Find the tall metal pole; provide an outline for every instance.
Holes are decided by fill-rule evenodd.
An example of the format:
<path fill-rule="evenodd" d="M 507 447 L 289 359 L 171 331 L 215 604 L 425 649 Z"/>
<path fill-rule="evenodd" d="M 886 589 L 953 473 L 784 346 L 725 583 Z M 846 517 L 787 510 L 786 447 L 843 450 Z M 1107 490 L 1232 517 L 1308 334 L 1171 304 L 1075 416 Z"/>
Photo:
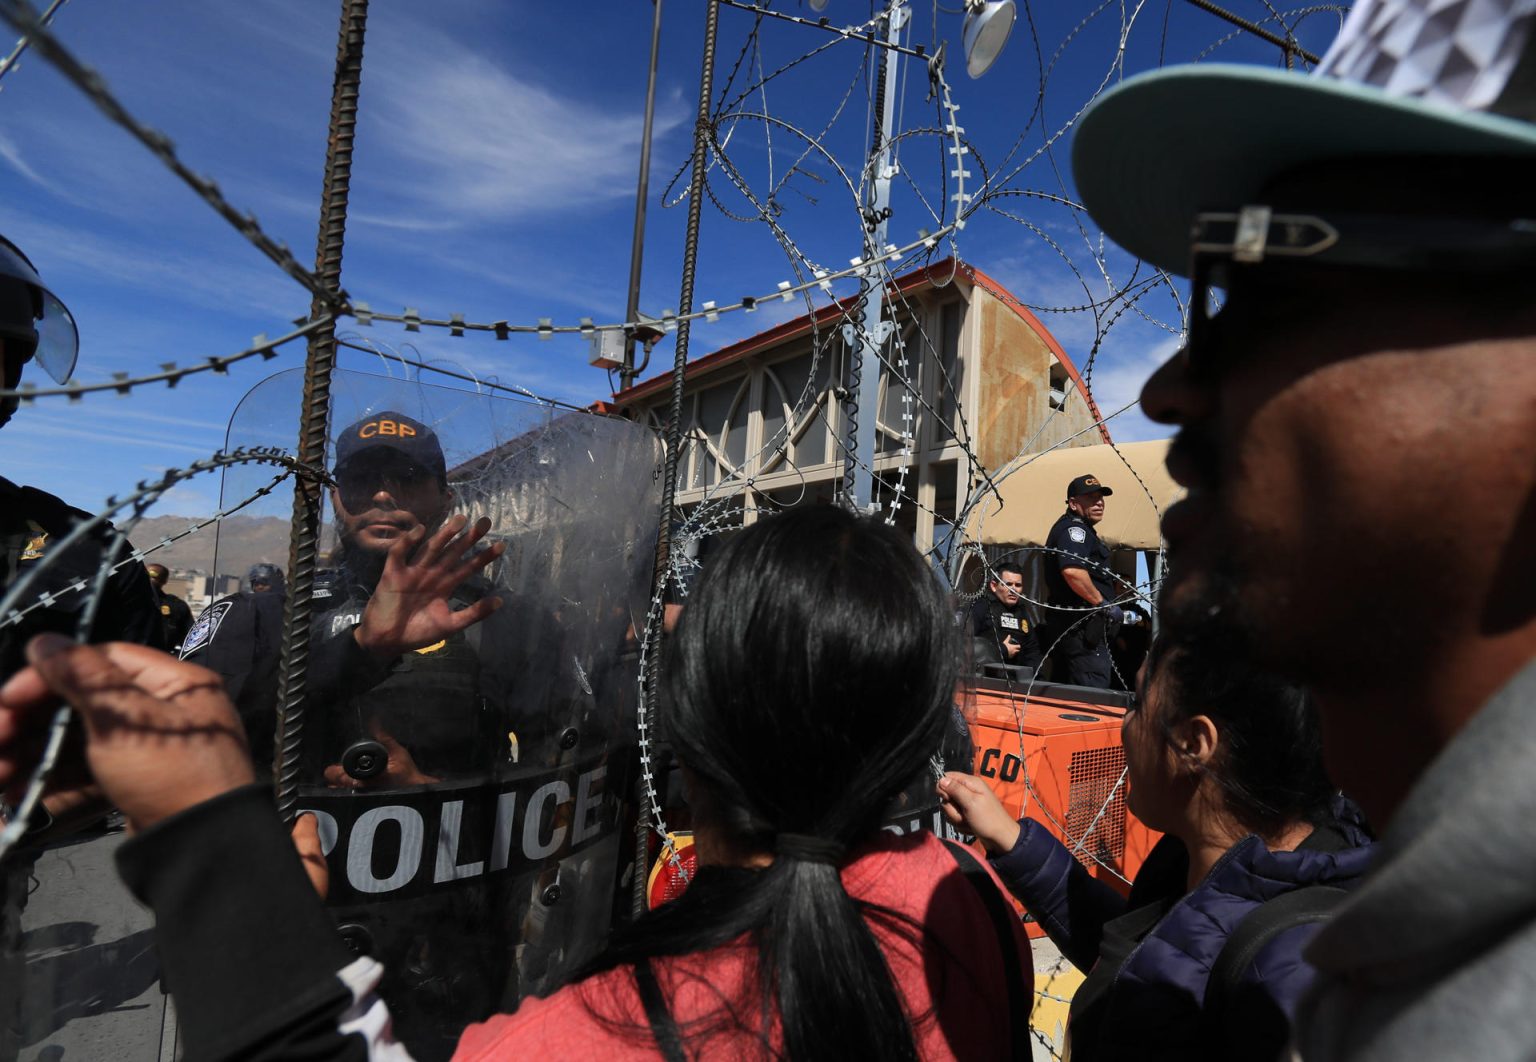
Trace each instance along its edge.
<path fill-rule="evenodd" d="M 659 50 L 662 21 L 662 0 L 653 0 L 654 14 L 638 179 L 627 305 L 624 321 L 631 324 L 638 319 L 645 225 Z M 621 391 L 631 386 L 637 375 L 635 367 L 636 335 L 631 330 L 625 334 L 622 366 L 619 373 Z"/>
<path fill-rule="evenodd" d="M 671 526 L 675 501 L 682 432 L 681 427 L 685 375 L 691 324 L 688 318 L 692 308 L 703 190 L 710 150 L 710 112 L 718 21 L 718 3 L 707 0 L 702 64 L 689 197 L 671 392 L 665 428 L 665 457 L 662 501 L 652 587 L 661 588 L 669 576 Z M 646 631 L 645 707 L 650 717 L 649 739 L 653 744 L 661 736 L 657 690 L 659 684 L 661 616 L 654 616 Z M 649 805 L 642 791 L 637 822 L 633 893 L 633 913 L 636 918 L 644 912 L 646 900 L 646 865 L 650 815 Z"/>
<path fill-rule="evenodd" d="M 857 348 L 857 357 L 850 358 L 847 391 L 857 398 L 849 417 L 845 477 L 854 509 L 866 512 L 873 503 L 873 469 L 876 456 L 880 352 L 893 327 L 883 319 L 884 287 L 882 270 L 871 266 L 861 278 L 859 302 L 861 317 L 858 325 L 844 325 L 845 346 Z M 872 143 L 864 193 L 864 260 L 869 263 L 883 253 L 887 240 L 891 181 L 896 172 L 891 162 L 890 143 L 894 121 L 896 86 L 899 79 L 900 53 L 891 48 L 881 48 L 876 86 L 880 118 Z M 901 32 L 910 13 L 903 0 L 891 0 L 885 17 L 887 44 L 899 44 Z"/>
<path fill-rule="evenodd" d="M 293 819 L 299 771 L 309 647 L 312 596 L 320 536 L 322 485 L 304 477 L 295 480 L 278 696 L 276 788 L 278 809 L 285 822 Z M 345 300 L 340 279 L 368 0 L 343 0 L 317 243 L 315 272 L 336 301 Z M 333 323 L 309 335 L 297 458 L 307 464 L 323 468 L 326 452 L 331 381 L 337 347 Z M 316 297 L 311 308 L 312 317 L 333 310 L 329 302 Z"/>

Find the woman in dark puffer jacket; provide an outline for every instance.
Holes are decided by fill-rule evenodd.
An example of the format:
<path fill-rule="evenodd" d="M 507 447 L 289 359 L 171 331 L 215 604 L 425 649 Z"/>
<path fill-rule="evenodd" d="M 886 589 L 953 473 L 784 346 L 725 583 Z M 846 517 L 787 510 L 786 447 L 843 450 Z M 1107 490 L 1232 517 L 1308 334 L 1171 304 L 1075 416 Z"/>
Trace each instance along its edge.
<path fill-rule="evenodd" d="M 1214 983 L 1211 972 L 1233 933 L 1265 902 L 1309 886 L 1351 889 L 1369 865 L 1371 838 L 1353 805 L 1336 795 L 1324 771 L 1316 711 L 1303 691 L 1258 672 L 1220 646 L 1172 647 L 1165 641 L 1154 647 L 1141 676 L 1137 706 L 1127 713 L 1123 729 L 1130 808 L 1146 825 L 1166 833 L 1140 870 L 1127 898 L 1090 875 L 1071 850 L 1031 818 L 1015 823 L 983 782 L 969 775 L 949 774 L 938 785 L 951 822 L 977 835 L 997 872 L 1072 963 L 1088 973 L 1071 1006 L 1068 1037 L 1073 1062 L 1160 1059 L 1273 1060 L 1283 1051 L 1297 1002 L 1313 976 L 1302 950 L 1320 923 L 1315 920 L 1256 934 L 1258 921 L 1269 921 L 1277 907 L 1255 917 L 1241 937 L 1258 951 L 1234 967 L 1235 943 Z M 1314 888 L 1286 904 L 1324 896 Z"/>

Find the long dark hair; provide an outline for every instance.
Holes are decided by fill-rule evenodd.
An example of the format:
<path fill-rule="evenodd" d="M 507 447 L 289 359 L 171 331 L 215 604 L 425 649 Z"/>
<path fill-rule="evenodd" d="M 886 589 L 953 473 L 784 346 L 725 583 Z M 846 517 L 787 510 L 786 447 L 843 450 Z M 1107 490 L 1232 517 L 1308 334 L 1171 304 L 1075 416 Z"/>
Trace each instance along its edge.
<path fill-rule="evenodd" d="M 1324 768 L 1320 722 L 1315 704 L 1305 689 L 1252 665 L 1238 640 L 1210 628 L 1186 640 L 1157 639 L 1147 660 L 1147 685 L 1159 684 L 1159 717 L 1166 731 L 1177 720 L 1203 714 L 1211 718 L 1219 733 L 1218 754 L 1208 770 L 1221 788 L 1226 809 L 1244 828 L 1267 837 L 1298 821 L 1321 825 L 1329 819 L 1334 788 Z"/>
<path fill-rule="evenodd" d="M 884 810 L 940 746 L 953 694 L 955 649 L 944 594 L 908 539 L 890 526 L 828 506 L 812 506 L 760 521 L 742 532 L 713 559 L 687 602 L 665 666 L 665 726 L 710 821 L 743 851 L 773 852 L 782 834 L 804 835 L 844 850 L 878 832 Z M 917 1058 L 912 1032 L 880 948 L 833 864 L 781 854 L 766 870 L 730 874 L 728 887 L 708 887 L 705 871 L 684 899 L 659 909 L 616 938 L 599 967 L 703 950 L 749 934 L 757 948 L 756 1006 L 731 1008 L 738 1014 L 763 1014 L 765 1044 L 771 1015 L 777 1011 L 787 1058 Z"/>

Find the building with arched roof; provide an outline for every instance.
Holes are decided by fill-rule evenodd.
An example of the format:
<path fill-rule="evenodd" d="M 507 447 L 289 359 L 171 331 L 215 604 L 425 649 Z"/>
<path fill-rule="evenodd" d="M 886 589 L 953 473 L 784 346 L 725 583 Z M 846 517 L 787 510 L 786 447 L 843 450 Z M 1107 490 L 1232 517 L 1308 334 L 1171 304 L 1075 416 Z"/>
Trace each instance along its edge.
<path fill-rule="evenodd" d="M 887 307 L 901 341 L 887 341 L 877 403 L 876 498 L 886 510 L 894 498 L 898 519 L 925 552 L 944 540 L 984 470 L 1000 468 L 1020 452 L 1111 441 L 1093 401 L 1069 355 L 1021 300 L 980 269 L 955 259 L 946 259 L 895 278 L 887 290 Z M 677 502 L 684 511 L 710 498 L 727 498 L 745 524 L 766 508 L 834 498 L 842 480 L 849 397 L 844 387 L 850 344 L 841 327 L 857 300 L 851 297 L 730 344 L 690 363 L 686 372 Z M 670 397 L 673 373 L 669 370 L 614 394 L 607 408 L 662 429 Z"/>

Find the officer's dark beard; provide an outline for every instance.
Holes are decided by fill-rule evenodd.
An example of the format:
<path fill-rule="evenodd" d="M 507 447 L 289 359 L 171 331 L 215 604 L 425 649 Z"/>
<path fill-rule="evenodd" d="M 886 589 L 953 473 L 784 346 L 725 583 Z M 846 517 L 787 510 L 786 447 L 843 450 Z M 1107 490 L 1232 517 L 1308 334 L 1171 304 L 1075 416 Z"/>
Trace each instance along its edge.
<path fill-rule="evenodd" d="M 342 538 L 340 544 L 341 563 L 350 578 L 371 592 L 377 586 L 388 554 L 382 551 L 377 552 L 360 548 L 351 538 Z"/>

